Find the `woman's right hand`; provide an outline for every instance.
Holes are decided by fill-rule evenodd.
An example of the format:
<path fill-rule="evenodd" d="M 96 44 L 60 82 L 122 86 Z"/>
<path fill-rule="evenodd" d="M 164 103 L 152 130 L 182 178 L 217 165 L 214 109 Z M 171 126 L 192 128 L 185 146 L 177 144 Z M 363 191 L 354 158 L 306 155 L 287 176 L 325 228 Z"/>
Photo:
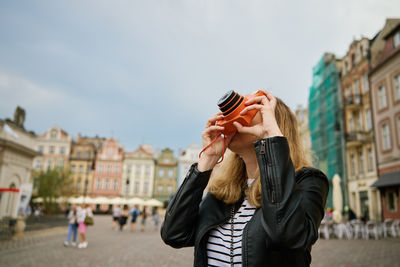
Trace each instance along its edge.
<path fill-rule="evenodd" d="M 224 127 L 216 125 L 217 121 L 224 118 L 221 111 L 211 117 L 207 122 L 204 130 L 202 136 L 203 149 L 209 145 L 210 145 L 210 146 L 203 151 L 198 162 L 198 166 L 197 167 L 199 171 L 206 171 L 212 169 L 217 163 L 225 151 L 224 150 L 224 138 L 221 134 L 224 129 Z M 225 150 L 228 145 L 234 134 L 226 136 L 225 145 Z M 210 144 L 216 137 L 218 139 L 212 144 Z"/>

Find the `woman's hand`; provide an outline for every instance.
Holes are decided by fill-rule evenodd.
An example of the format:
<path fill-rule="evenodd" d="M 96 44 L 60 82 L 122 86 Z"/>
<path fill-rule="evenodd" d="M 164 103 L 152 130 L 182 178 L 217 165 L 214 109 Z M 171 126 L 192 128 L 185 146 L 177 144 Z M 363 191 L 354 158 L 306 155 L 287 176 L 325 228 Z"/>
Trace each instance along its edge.
<path fill-rule="evenodd" d="M 212 169 L 217 163 L 225 151 L 224 150 L 224 138 L 221 134 L 224 129 L 224 127 L 216 125 L 217 121 L 224 118 L 221 111 L 211 117 L 207 122 L 205 129 L 202 134 L 203 149 L 206 148 L 202 153 L 200 158 L 198 162 L 198 166 L 197 167 L 199 171 L 204 171 Z M 225 144 L 225 148 L 227 147 L 234 134 L 226 136 Z M 216 137 L 218 139 L 212 144 L 211 144 Z"/>
<path fill-rule="evenodd" d="M 237 122 L 234 122 L 235 127 L 237 128 L 239 133 L 244 133 L 251 134 L 259 138 L 266 138 L 276 136 L 283 136 L 283 135 L 278 126 L 275 116 L 275 110 L 277 101 L 276 98 L 269 93 L 264 91 L 264 96 L 260 96 L 252 98 L 244 104 L 248 106 L 239 114 L 244 116 L 248 111 L 253 110 L 257 110 L 261 112 L 262 122 L 252 126 L 246 127 Z"/>

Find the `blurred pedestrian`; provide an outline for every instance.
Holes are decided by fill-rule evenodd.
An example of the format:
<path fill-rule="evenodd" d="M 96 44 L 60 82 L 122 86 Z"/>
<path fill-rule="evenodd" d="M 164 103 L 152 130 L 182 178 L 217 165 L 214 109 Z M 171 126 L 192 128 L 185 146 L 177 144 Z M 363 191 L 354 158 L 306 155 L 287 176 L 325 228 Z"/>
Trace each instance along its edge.
<path fill-rule="evenodd" d="M 78 248 L 85 248 L 89 245 L 88 244 L 86 236 L 87 226 L 85 223 L 85 220 L 87 216 L 92 218 L 93 216 L 93 214 L 90 208 L 85 204 L 83 204 L 81 208 L 78 208 L 77 217 L 78 215 L 78 229 L 80 236 L 80 242 L 78 246 Z"/>
<path fill-rule="evenodd" d="M 119 219 L 121 215 L 121 209 L 119 205 L 114 205 L 112 213 L 113 219 L 113 224 L 112 229 L 113 229 L 117 230 L 119 226 Z"/>
<path fill-rule="evenodd" d="M 69 220 L 68 231 L 67 238 L 65 242 L 64 241 L 64 246 L 66 246 L 66 247 L 70 245 L 71 237 L 72 235 L 72 240 L 71 244 L 72 246 L 76 246 L 77 232 L 78 227 L 77 214 L 77 208 L 74 204 L 70 209 L 68 216 L 67 216 Z"/>
<path fill-rule="evenodd" d="M 135 229 L 136 221 L 139 216 L 140 216 L 140 212 L 139 207 L 138 205 L 135 205 L 134 208 L 131 209 L 130 213 L 131 219 L 130 230 L 132 233 Z"/>
<path fill-rule="evenodd" d="M 148 207 L 144 206 L 142 211 L 141 214 L 141 231 L 143 232 L 145 230 L 147 215 L 147 208 Z"/>
<path fill-rule="evenodd" d="M 124 205 L 123 209 L 121 213 L 121 215 L 119 219 L 119 227 L 120 231 L 122 231 L 127 222 L 128 216 L 129 218 L 129 210 L 128 205 Z"/>
<path fill-rule="evenodd" d="M 158 227 L 160 219 L 159 216 L 157 209 L 158 209 L 157 207 L 153 207 L 152 214 L 153 219 L 154 223 L 154 227 L 155 231 L 158 231 Z"/>

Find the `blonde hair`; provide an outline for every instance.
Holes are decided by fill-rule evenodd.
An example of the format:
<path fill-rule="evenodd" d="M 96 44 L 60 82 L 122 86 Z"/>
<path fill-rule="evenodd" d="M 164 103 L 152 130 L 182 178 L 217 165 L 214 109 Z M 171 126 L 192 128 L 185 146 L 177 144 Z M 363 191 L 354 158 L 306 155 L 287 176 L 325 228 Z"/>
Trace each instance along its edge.
<path fill-rule="evenodd" d="M 227 204 L 232 204 L 237 202 L 240 198 L 243 190 L 247 183 L 247 175 L 245 163 L 236 153 L 228 150 L 221 165 L 214 169 L 209 183 L 207 187 L 208 191 Z M 287 138 L 290 151 L 290 155 L 295 171 L 310 165 L 306 159 L 304 150 L 298 131 L 297 120 L 295 115 L 283 101 L 278 98 L 275 110 L 275 116 L 279 127 L 283 135 Z M 261 207 L 261 188 L 260 175 L 259 173 L 250 187 L 245 190 L 246 197 L 251 205 L 257 207 Z"/>

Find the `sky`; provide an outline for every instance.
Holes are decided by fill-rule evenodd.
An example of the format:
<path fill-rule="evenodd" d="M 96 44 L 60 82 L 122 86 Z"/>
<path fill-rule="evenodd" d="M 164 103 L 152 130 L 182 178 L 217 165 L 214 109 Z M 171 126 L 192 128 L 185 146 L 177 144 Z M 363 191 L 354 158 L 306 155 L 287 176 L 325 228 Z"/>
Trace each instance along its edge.
<path fill-rule="evenodd" d="M 39 134 L 56 124 L 75 138 L 78 133 L 87 136 L 115 137 L 128 152 L 134 150 L 141 144 L 151 144 L 156 148 L 185 149 L 189 144 L 201 142 L 201 133 L 208 118 L 218 111 L 216 103 L 228 90 L 235 90 L 244 95 L 263 89 L 282 99 L 294 110 L 299 105 L 306 106 L 312 79 L 312 68 L 325 52 L 334 52 L 339 58 L 345 54 L 351 42 L 363 36 L 371 38 L 383 27 L 387 17 L 400 17 L 400 0 L 336 0 L 287 1 L 267 0 L 176 0 L 162 1 L 112 0 L 63 1 L 41 0 L 22 1 L 2 0 L 0 4 L 0 118 L 12 118 L 17 104 L 26 110 L 25 128 Z"/>

